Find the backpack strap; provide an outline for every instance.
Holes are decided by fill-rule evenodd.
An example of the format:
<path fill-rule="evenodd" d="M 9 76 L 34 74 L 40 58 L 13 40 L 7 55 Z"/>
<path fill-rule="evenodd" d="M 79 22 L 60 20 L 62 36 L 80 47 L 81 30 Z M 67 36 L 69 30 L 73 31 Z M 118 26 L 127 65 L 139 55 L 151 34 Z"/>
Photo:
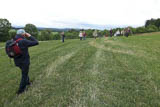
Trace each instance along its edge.
<path fill-rule="evenodd" d="M 16 40 L 16 43 L 21 40 L 23 39 L 21 38 L 20 38 Z"/>

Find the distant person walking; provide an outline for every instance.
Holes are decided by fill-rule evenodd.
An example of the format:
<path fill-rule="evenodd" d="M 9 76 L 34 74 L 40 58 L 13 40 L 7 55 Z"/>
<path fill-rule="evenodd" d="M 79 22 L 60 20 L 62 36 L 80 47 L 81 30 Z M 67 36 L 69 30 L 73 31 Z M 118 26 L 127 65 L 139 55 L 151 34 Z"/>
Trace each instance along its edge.
<path fill-rule="evenodd" d="M 93 35 L 95 39 L 97 38 L 98 34 L 97 35 L 97 30 L 94 30 Z"/>
<path fill-rule="evenodd" d="M 110 33 L 110 37 L 114 36 L 113 35 L 113 30 L 111 28 Z"/>
<path fill-rule="evenodd" d="M 62 43 L 64 43 L 65 36 L 64 32 L 61 33 Z"/>
<path fill-rule="evenodd" d="M 26 86 L 31 84 L 29 78 L 28 74 L 29 72 L 30 58 L 28 50 L 29 47 L 34 46 L 39 44 L 37 40 L 32 36 L 28 33 L 24 32 L 26 31 L 22 29 L 19 29 L 17 32 L 17 34 L 14 39 L 15 41 L 19 39 L 21 39 L 18 43 L 18 45 L 20 48 L 22 52 L 22 54 L 20 56 L 16 57 L 14 57 L 14 61 L 16 66 L 20 68 L 22 72 L 21 71 L 22 75 L 21 80 L 18 92 L 16 93 L 19 94 L 20 94 L 25 91 L 26 87 Z M 29 40 L 25 38 L 25 37 L 29 38 Z"/>
<path fill-rule="evenodd" d="M 83 31 L 83 40 L 86 40 L 86 33 L 87 32 Z"/>
<path fill-rule="evenodd" d="M 129 27 L 125 29 L 125 36 L 128 37 L 130 35 L 131 31 Z"/>
<path fill-rule="evenodd" d="M 83 34 L 83 32 L 81 30 L 79 34 L 80 40 L 82 40 Z"/>
<path fill-rule="evenodd" d="M 101 38 L 102 38 L 102 36 L 101 31 L 98 31 L 98 37 Z"/>

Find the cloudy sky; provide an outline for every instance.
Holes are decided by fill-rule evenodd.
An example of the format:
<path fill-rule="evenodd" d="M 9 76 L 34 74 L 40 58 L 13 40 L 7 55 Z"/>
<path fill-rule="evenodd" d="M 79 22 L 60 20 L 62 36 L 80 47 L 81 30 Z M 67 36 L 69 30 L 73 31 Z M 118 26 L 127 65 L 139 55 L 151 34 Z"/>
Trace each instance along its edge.
<path fill-rule="evenodd" d="M 119 27 L 124 26 L 142 26 L 144 25 L 146 20 L 148 19 L 155 18 L 160 18 L 160 0 L 0 0 L 0 18 L 6 18 L 11 22 L 13 26 L 17 25 L 18 26 L 23 26 L 28 23 L 31 23 L 37 26 L 42 27 L 66 28 L 74 28 L 72 27 L 81 28 L 102 27 L 107 28 L 110 26 L 115 26 Z"/>

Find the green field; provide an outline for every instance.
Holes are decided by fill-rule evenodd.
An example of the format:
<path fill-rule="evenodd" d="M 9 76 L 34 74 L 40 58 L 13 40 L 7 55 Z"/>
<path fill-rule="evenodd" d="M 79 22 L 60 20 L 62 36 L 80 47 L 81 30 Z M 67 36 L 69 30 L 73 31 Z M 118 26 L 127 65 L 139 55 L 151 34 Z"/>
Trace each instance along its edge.
<path fill-rule="evenodd" d="M 4 43 L 0 43 L 0 48 L 4 47 Z"/>
<path fill-rule="evenodd" d="M 146 34 L 134 36 L 130 36 L 129 38 L 121 37 L 117 37 L 96 39 L 87 39 L 86 41 L 74 40 L 66 40 L 65 43 L 61 43 L 61 41 L 40 42 L 41 45 L 30 48 L 31 64 L 29 73 L 31 81 L 34 83 L 29 87 L 27 91 L 19 96 L 15 94 L 19 86 L 21 75 L 20 69 L 16 68 L 6 55 L 4 49 L 0 49 L 0 106 L 9 107 L 107 107 L 159 107 L 160 105 L 160 33 L 154 33 L 152 34 Z"/>

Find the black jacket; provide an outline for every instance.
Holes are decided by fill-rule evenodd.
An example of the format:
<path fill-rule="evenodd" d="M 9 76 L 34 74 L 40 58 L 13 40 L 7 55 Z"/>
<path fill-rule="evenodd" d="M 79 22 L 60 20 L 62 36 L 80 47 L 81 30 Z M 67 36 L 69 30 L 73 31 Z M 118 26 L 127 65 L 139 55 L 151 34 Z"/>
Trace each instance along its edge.
<path fill-rule="evenodd" d="M 29 65 L 30 63 L 30 58 L 28 50 L 29 47 L 34 46 L 39 44 L 37 40 L 32 36 L 28 37 L 31 39 L 29 40 L 25 39 L 24 37 L 20 35 L 15 35 L 17 36 L 13 39 L 16 40 L 20 38 L 24 39 L 22 41 L 21 39 L 18 43 L 19 46 L 22 52 L 22 55 L 18 57 L 14 58 L 15 65 L 18 66 L 25 65 Z"/>

